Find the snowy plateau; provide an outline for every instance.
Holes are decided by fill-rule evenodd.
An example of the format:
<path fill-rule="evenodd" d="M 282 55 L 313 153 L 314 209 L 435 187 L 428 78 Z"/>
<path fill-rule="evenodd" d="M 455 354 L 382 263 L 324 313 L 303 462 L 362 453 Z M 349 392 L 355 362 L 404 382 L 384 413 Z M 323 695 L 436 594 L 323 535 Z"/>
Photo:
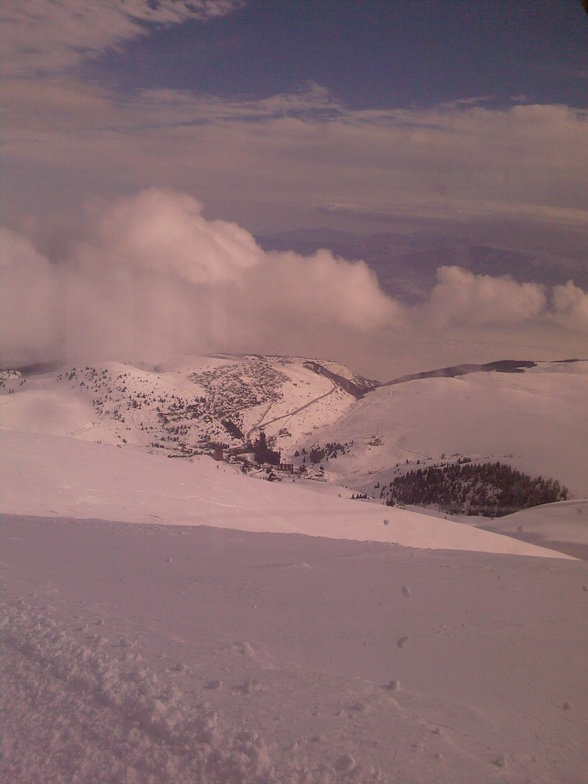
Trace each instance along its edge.
<path fill-rule="evenodd" d="M 182 358 L 158 366 L 100 362 L 3 370 L 0 379 L 0 488 L 2 587 L 2 782 L 199 784 L 467 783 L 516 782 L 582 784 L 588 780 L 588 361 L 530 362 L 454 368 L 378 384 L 336 363 L 298 357 L 218 355 Z M 568 500 L 527 509 L 500 518 L 451 516 L 434 509 L 382 505 L 377 490 L 404 471 L 459 462 L 502 462 L 528 474 L 556 479 L 569 489 Z M 257 466 L 250 448 L 263 431 L 280 465 Z"/>

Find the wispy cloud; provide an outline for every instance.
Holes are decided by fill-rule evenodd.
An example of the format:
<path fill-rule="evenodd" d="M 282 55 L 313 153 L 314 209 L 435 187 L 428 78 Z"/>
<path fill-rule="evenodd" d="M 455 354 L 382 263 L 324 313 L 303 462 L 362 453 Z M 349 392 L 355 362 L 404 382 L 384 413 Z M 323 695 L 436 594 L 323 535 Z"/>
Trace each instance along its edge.
<path fill-rule="evenodd" d="M 408 219 L 460 222 L 511 220 L 588 233 L 588 159 L 582 153 L 588 143 L 588 112 L 561 106 L 532 105 L 516 95 L 508 109 L 494 106 L 491 95 L 469 97 L 427 108 L 352 110 L 322 85 L 310 82 L 299 89 L 254 100 L 203 95 L 186 90 L 146 89 L 124 94 L 103 83 L 77 81 L 75 65 L 150 32 L 157 26 L 181 25 L 190 19 L 204 20 L 234 12 L 245 6 L 243 0 L 138 0 L 93 2 L 89 0 L 6 0 L 2 10 L 3 138 L 4 216 L 15 226 L 27 212 L 67 212 L 91 192 L 114 195 L 160 183 L 196 194 L 218 215 L 229 215 L 256 230 L 268 231 L 288 221 L 293 224 L 344 214 L 364 222 Z"/>
<path fill-rule="evenodd" d="M 228 14 L 244 6 L 246 0 L 160 0 L 153 2 L 146 0 L 102 0 L 98 2 L 91 0 L 5 0 L 2 5 L 2 73 L 7 76 L 27 76 L 62 73 L 83 59 L 92 58 L 109 48 L 121 46 L 124 42 L 147 34 L 155 25 L 167 26 L 193 19 L 203 21 Z"/>
<path fill-rule="evenodd" d="M 199 194 L 212 210 L 231 215 L 254 228 L 275 223 L 276 209 L 302 220 L 302 215 L 346 212 L 364 218 L 409 217 L 468 222 L 481 219 L 489 221 L 516 220 L 588 232 L 588 159 L 582 153 L 588 141 L 588 113 L 563 106 L 515 105 L 505 110 L 469 104 L 418 109 L 355 111 L 346 107 L 321 86 L 312 83 L 299 92 L 257 100 L 230 100 L 173 90 L 148 90 L 124 98 L 105 89 L 63 80 L 28 81 L 8 79 L 4 86 L 4 160 L 6 176 L 21 188 L 27 184 L 22 170 L 40 166 L 51 167 L 64 193 L 72 193 L 78 182 L 92 183 L 97 194 L 161 183 Z M 32 201 L 42 196 L 36 182 Z"/>
<path fill-rule="evenodd" d="M 496 96 L 489 94 L 491 95 L 475 96 L 464 98 L 460 98 L 447 102 L 440 103 L 438 108 L 447 109 L 452 109 L 470 106 L 483 106 L 490 103 L 495 100 Z"/>

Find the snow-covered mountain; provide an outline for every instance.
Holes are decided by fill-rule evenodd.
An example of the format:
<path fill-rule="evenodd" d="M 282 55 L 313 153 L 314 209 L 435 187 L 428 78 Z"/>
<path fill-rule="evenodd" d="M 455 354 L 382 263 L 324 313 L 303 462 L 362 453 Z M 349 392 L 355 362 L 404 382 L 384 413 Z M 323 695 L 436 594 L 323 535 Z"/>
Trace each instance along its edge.
<path fill-rule="evenodd" d="M 192 357 L 156 369 L 112 362 L 3 372 L 1 380 L 0 539 L 2 556 L 3 780 L 25 784 L 46 781 L 74 784 L 97 781 L 139 784 L 383 784 L 397 780 L 428 783 L 581 784 L 586 766 L 586 661 L 588 576 L 585 563 L 568 557 L 585 553 L 585 501 L 564 502 L 492 521 L 493 531 L 368 500 L 352 500 L 352 491 L 423 460 L 455 460 L 455 454 L 510 459 L 585 488 L 586 439 L 586 363 L 541 363 L 520 373 L 473 372 L 457 377 L 426 377 L 380 387 L 335 364 L 300 357 Z M 289 466 L 274 470 L 279 482 L 260 481 L 242 473 L 243 446 L 263 429 Z M 310 450 L 340 443 L 312 465 Z"/>
<path fill-rule="evenodd" d="M 381 506 L 388 498 L 382 488 L 405 472 L 464 461 L 500 461 L 535 475 L 551 477 L 568 486 L 573 497 L 588 497 L 588 417 L 584 414 L 588 392 L 588 362 L 500 363 L 482 367 L 474 365 L 425 373 L 383 384 L 362 378 L 338 363 L 298 357 L 246 355 L 183 358 L 164 366 L 147 367 L 111 362 L 2 372 L 0 414 L 3 432 L 2 507 L 3 512 L 141 521 L 203 523 L 252 530 L 310 533 L 339 538 L 380 540 L 415 546 L 521 552 L 530 545 L 486 534 L 434 517 L 425 518 L 418 507 L 405 511 Z M 251 445 L 263 430 L 280 457 L 281 465 L 265 468 L 255 463 Z M 275 490 L 240 475 L 281 480 L 285 487 Z M 369 503 L 344 501 L 357 494 Z M 587 535 L 578 529 L 581 543 Z"/>
<path fill-rule="evenodd" d="M 176 455 L 207 454 L 215 444 L 237 447 L 263 427 L 269 435 L 279 436 L 280 447 L 286 450 L 306 433 L 335 421 L 354 402 L 354 397 L 331 379 L 307 368 L 303 359 L 230 355 L 192 358 L 169 366 L 141 367 L 115 362 L 87 365 L 65 366 L 48 373 L 37 374 L 3 373 L 2 426 L 34 432 L 47 432 L 106 443 L 138 445 Z"/>
<path fill-rule="evenodd" d="M 301 358 L 227 355 L 189 358 L 161 367 L 142 367 L 112 362 L 61 367 L 45 373 L 3 372 L 0 420 L 3 428 L 68 436 L 89 441 L 146 448 L 175 456 L 209 454 L 220 447 L 225 458 L 236 459 L 264 429 L 270 444 L 280 451 L 283 463 L 375 496 L 377 488 L 403 470 L 464 457 L 479 461 L 500 460 L 528 473 L 558 479 L 576 497 L 588 496 L 588 418 L 584 407 L 588 396 L 588 361 L 493 364 L 486 366 L 469 366 L 419 374 L 383 384 L 364 379 L 338 363 Z M 324 458 L 314 463 L 304 456 L 314 447 L 324 452 Z"/>
<path fill-rule="evenodd" d="M 312 434 L 304 444 L 308 449 L 311 444 L 328 442 L 353 443 L 353 448 L 329 462 L 327 470 L 359 490 L 372 492 L 375 485 L 390 481 L 398 471 L 434 464 L 465 456 L 477 461 L 500 461 L 532 475 L 548 476 L 563 482 L 575 497 L 588 497 L 588 416 L 585 409 L 588 396 L 588 361 L 576 362 L 540 362 L 519 372 L 474 372 L 454 377 L 426 377 L 380 387 L 348 409 L 334 424 Z"/>

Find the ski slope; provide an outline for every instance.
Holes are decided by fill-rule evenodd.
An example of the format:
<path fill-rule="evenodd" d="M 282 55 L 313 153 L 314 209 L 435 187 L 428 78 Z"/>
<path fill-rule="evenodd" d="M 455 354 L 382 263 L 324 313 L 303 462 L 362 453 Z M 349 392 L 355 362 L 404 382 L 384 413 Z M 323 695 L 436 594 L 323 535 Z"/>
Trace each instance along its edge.
<path fill-rule="evenodd" d="M 411 549 L 388 544 L 188 526 L 3 516 L 0 520 L 2 575 L 3 758 L 0 767 L 3 782 L 83 784 L 92 781 L 143 784 L 328 784 L 408 782 L 415 784 L 524 784 L 580 784 L 585 781 L 588 686 L 585 651 L 588 640 L 588 573 L 586 562 L 462 551 Z"/>
<path fill-rule="evenodd" d="M 444 443 L 450 428 L 437 424 L 440 401 L 453 418 L 452 387 L 400 387 L 377 390 L 357 402 L 295 361 L 236 361 L 217 356 L 150 370 L 115 363 L 30 377 L 4 376 L 0 410 L 0 512 L 3 750 L 0 774 L 4 782 L 78 784 L 95 781 L 139 784 L 386 784 L 391 781 L 508 784 L 583 784 L 587 765 L 588 564 L 538 544 L 582 544 L 585 501 L 544 507 L 492 522 L 509 536 L 437 517 L 349 498 L 350 490 L 333 483 L 341 477 L 371 478 L 383 455 L 392 456 L 390 436 L 411 438 L 427 451 Z M 240 410 L 244 428 L 275 420 L 267 429 L 293 448 L 322 434 L 356 435 L 355 449 L 326 466 L 333 482 L 269 481 L 242 475 L 236 466 L 201 456 L 176 458 L 174 412 L 191 412 L 198 401 L 203 406 L 188 435 L 195 440 L 222 434 L 221 416 Z M 455 435 L 461 447 L 495 443 L 491 429 L 520 392 L 532 420 L 548 390 L 561 445 L 581 460 L 583 424 L 577 405 L 583 374 L 555 395 L 560 375 L 550 367 L 552 382 L 490 377 L 463 382 L 471 394 L 470 424 Z M 374 428 L 391 404 L 407 415 L 400 433 L 397 420 Z M 479 402 L 495 406 L 482 424 L 476 417 Z M 362 442 L 363 433 L 382 433 L 379 447 Z M 529 449 L 530 424 L 522 424 L 518 441 Z M 534 531 L 534 542 L 517 539 L 521 529 Z M 551 463 L 560 469 L 572 462 L 558 454 Z M 418 414 L 428 411 L 429 440 Z"/>
<path fill-rule="evenodd" d="M 390 481 L 396 464 L 432 463 L 456 455 L 466 455 L 478 460 L 500 460 L 534 476 L 549 476 L 565 484 L 574 497 L 588 497 L 588 362 L 572 363 L 542 363 L 522 373 L 474 373 L 456 378 L 428 378 L 377 389 L 359 401 L 333 425 L 315 433 L 305 441 L 305 446 L 332 441 L 355 443 L 351 452 L 329 461 L 327 471 L 335 478 L 359 489 L 371 489 L 376 482 Z"/>
<path fill-rule="evenodd" d="M 455 549 L 561 558 L 565 556 L 510 538 L 418 513 L 389 508 L 374 502 L 362 502 L 315 492 L 295 482 L 272 483 L 244 476 L 233 466 L 214 462 L 206 457 L 180 460 L 131 448 L 88 443 L 67 437 L 4 431 L 2 435 L 0 512 L 17 515 L 115 520 L 127 522 L 204 525 L 256 532 L 293 533 L 339 539 L 379 541 L 426 549 Z"/>

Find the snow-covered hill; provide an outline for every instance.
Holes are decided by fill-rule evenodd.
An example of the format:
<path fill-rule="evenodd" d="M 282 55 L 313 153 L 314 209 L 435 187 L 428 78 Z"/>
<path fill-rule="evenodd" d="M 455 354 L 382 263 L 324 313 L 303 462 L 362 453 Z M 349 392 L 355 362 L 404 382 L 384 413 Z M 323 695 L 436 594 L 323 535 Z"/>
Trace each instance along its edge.
<path fill-rule="evenodd" d="M 370 391 L 359 399 L 345 391 L 333 377 L 362 382 L 340 366 L 325 363 L 328 375 L 313 371 L 302 358 L 210 357 L 189 359 L 161 369 L 111 363 L 2 375 L 1 385 L 0 511 L 3 749 L 0 777 L 14 783 L 229 784 L 383 784 L 398 780 L 422 784 L 524 784 L 582 784 L 586 767 L 586 671 L 588 564 L 536 545 L 581 535 L 559 517 L 585 515 L 585 503 L 575 502 L 504 518 L 499 532 L 349 497 L 352 491 L 335 482 L 371 482 L 395 461 L 458 451 L 503 456 L 508 437 L 514 460 L 533 460 L 572 486 L 564 471 L 585 457 L 585 364 L 539 366 L 519 375 L 475 374 L 458 379 L 424 379 Z M 282 471 L 278 483 L 245 476 L 238 465 L 204 456 L 216 442 L 237 445 L 262 427 L 297 466 L 309 455 L 293 454 L 316 443 L 346 440 L 346 450 L 326 461 L 323 482 Z M 520 540 L 535 520 L 545 535 L 536 543 Z M 539 421 L 551 445 L 535 437 Z"/>
<path fill-rule="evenodd" d="M 588 496 L 588 414 L 588 362 L 541 362 L 520 372 L 474 372 L 456 377 L 426 377 L 377 388 L 339 364 L 301 358 L 229 356 L 187 358 L 165 367 L 136 367 L 113 362 L 64 368 L 40 374 L 3 373 L 0 418 L 2 428 L 50 433 L 105 443 L 141 446 L 177 455 L 209 454 L 217 443 L 236 450 L 263 429 L 286 461 L 309 468 L 311 463 L 295 452 L 337 442 L 346 448 L 322 463 L 328 479 L 373 494 L 375 485 L 388 481 L 400 470 L 461 456 L 506 462 L 527 473 L 552 477 L 567 485 L 574 497 Z"/>
<path fill-rule="evenodd" d="M 542 363 L 518 373 L 477 372 L 454 378 L 423 378 L 392 386 L 383 386 L 358 401 L 335 423 L 315 433 L 304 442 L 308 450 L 313 443 L 324 444 L 328 442 L 353 443 L 353 448 L 324 464 L 328 473 L 356 489 L 373 493 L 375 485 L 390 481 L 396 472 L 465 455 L 479 461 L 499 460 L 534 476 L 541 475 L 559 480 L 577 497 L 588 497 L 588 361 L 570 363 Z"/>
<path fill-rule="evenodd" d="M 58 434 L 107 443 L 140 445 L 178 455 L 208 452 L 215 442 L 236 447 L 263 427 L 269 436 L 278 435 L 280 447 L 286 449 L 303 436 L 334 421 L 354 402 L 354 398 L 329 378 L 320 375 L 305 367 L 305 359 L 228 355 L 212 357 L 195 357 L 164 367 L 136 367 L 115 362 L 88 365 L 66 366 L 48 373 L 32 374 L 4 373 L 0 403 L 0 424 L 5 428 Z M 235 437 L 235 428 L 243 434 Z"/>
<path fill-rule="evenodd" d="M 588 499 L 567 501 L 551 504 L 546 504 L 509 515 L 499 519 L 480 523 L 483 528 L 544 546 L 557 549 L 588 560 Z"/>
<path fill-rule="evenodd" d="M 111 445 L 83 443 L 66 437 L 5 431 L 3 435 L 0 475 L 0 512 L 33 516 L 116 520 L 139 523 L 204 525 L 256 532 L 295 533 L 339 539 L 381 541 L 419 548 L 468 550 L 554 557 L 566 556 L 507 537 L 425 515 L 339 497 L 336 491 L 324 493 L 313 491 L 312 484 L 274 483 L 256 481 L 241 474 L 236 467 L 201 457 L 180 461 L 168 459 L 161 454 L 149 454 L 135 448 L 121 449 Z"/>

